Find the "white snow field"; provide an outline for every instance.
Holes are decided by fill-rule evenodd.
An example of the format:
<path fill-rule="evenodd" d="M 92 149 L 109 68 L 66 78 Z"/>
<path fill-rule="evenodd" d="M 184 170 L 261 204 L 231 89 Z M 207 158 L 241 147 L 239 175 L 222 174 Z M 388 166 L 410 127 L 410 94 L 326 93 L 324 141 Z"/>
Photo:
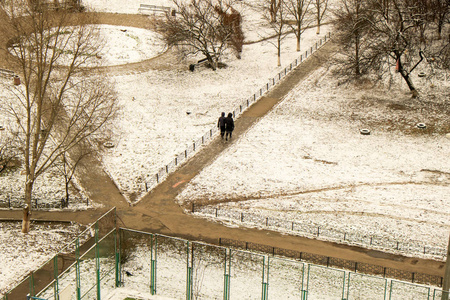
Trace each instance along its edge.
<path fill-rule="evenodd" d="M 450 117 L 427 115 L 427 108 L 433 105 L 449 105 L 449 76 L 413 78 L 424 98 L 411 100 L 402 81 L 398 80 L 391 90 L 380 87 L 344 85 L 326 67 L 316 72 L 287 96 L 283 102 L 230 147 L 196 178 L 177 199 L 183 206 L 197 201 L 225 211 L 235 210 L 264 217 L 275 217 L 365 235 L 373 235 L 401 240 L 418 240 L 429 246 L 446 247 L 450 225 L 449 189 L 450 177 L 450 140 L 445 132 L 426 134 L 415 126 L 422 121 L 432 128 L 444 128 Z M 182 62 L 183 67 L 175 70 L 149 70 L 137 73 L 115 74 L 110 77 L 118 94 L 122 109 L 114 130 L 114 147 L 108 151 L 103 160 L 104 166 L 130 201 L 139 200 L 144 194 L 142 184 L 148 176 L 152 176 L 196 139 L 215 126 L 220 112 L 233 110 L 282 69 L 276 66 L 276 50 L 269 42 L 246 44 L 240 61 L 228 53 L 224 60 L 228 68 L 216 71 L 201 69 L 191 73 L 188 69 L 189 61 Z M 55 243 L 44 242 L 45 246 L 29 247 L 36 237 L 56 236 L 55 232 L 45 227 L 33 227 L 34 235 L 22 236 L 18 224 L 0 223 L 0 295 L 41 262 L 36 259 L 19 262 L 16 257 L 30 258 L 31 253 L 38 253 L 43 260 L 54 254 L 66 240 L 59 236 Z M 118 26 L 101 26 L 101 31 L 106 41 L 114 41 L 101 58 L 110 66 L 147 59 L 159 54 L 163 49 L 156 35 L 143 29 Z M 91 10 L 119 13 L 138 13 L 139 3 L 133 0 L 84 0 L 83 4 Z M 296 52 L 293 35 L 284 40 L 281 61 L 285 67 L 318 40 L 313 28 L 305 32 L 302 39 L 302 53 Z M 251 7 L 241 5 L 247 42 L 260 40 L 261 19 Z M 18 170 L 14 178 L 0 177 L 1 196 L 19 194 L 24 179 Z M 43 178 L 43 184 L 35 189 L 42 197 L 59 199 L 62 185 Z M 387 110 L 385 106 L 406 107 L 411 105 L 425 108 L 406 115 L 403 110 Z M 361 128 L 371 129 L 371 135 L 360 135 Z M 324 25 L 322 37 L 332 28 Z M 141 3 L 169 5 L 145 0 Z M 429 75 L 432 69 L 422 66 Z M 21 264 L 27 269 L 17 269 Z M 249 223 L 242 226 L 256 226 Z"/>

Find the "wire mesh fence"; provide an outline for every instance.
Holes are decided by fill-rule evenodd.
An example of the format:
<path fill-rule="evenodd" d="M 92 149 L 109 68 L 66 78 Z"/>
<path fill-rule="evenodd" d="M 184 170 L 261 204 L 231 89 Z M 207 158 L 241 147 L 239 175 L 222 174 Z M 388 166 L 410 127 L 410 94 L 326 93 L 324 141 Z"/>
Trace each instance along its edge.
<path fill-rule="evenodd" d="M 116 228 L 115 211 L 110 211 L 74 241 L 40 268 L 32 273 L 20 284 L 4 296 L 2 300 L 17 299 L 91 299 L 110 298 L 118 287 L 123 287 L 149 295 L 159 295 L 176 299 L 259 299 L 263 300 L 276 299 L 422 299 L 449 300 L 448 293 L 444 294 L 435 282 L 431 282 L 434 286 L 399 281 L 394 270 L 317 255 L 238 241 L 220 239 L 227 247 L 189 241 L 183 239 L 122 228 Z M 364 270 L 371 274 L 363 274 Z M 415 274 L 417 280 L 420 274 Z"/>
<path fill-rule="evenodd" d="M 74 240 L 65 246 L 62 250 L 36 270 L 32 271 L 29 275 L 12 289 L 5 293 L 2 300 L 25 299 L 27 296 L 41 298 L 40 295 L 45 295 L 47 299 L 57 299 L 61 293 L 67 293 L 72 287 L 75 293 L 82 292 L 80 278 L 84 265 L 81 263 L 87 258 L 99 256 L 100 252 L 95 253 L 95 248 L 101 247 L 107 251 L 111 246 L 107 242 L 111 232 L 115 230 L 116 219 L 115 208 L 107 212 L 92 225 L 85 230 Z M 88 272 L 82 278 L 88 278 Z M 86 270 L 93 270 L 89 266 Z M 79 286 L 80 290 L 74 288 Z"/>
<path fill-rule="evenodd" d="M 327 240 L 335 242 L 361 246 L 368 248 L 378 249 L 398 252 L 410 255 L 425 255 L 445 260 L 447 252 L 445 248 L 426 245 L 422 242 L 413 240 L 401 241 L 378 236 L 371 236 L 356 232 L 347 232 L 321 225 L 313 225 L 285 219 L 264 216 L 246 211 L 220 208 L 215 206 L 198 206 L 192 205 L 192 213 L 197 215 L 211 217 L 221 220 L 234 223 L 246 223 L 249 225 L 263 227 L 270 229 L 286 231 L 292 234 L 296 234 L 307 237 Z"/>
<path fill-rule="evenodd" d="M 327 42 L 330 40 L 331 34 L 330 32 L 321 38 L 311 47 L 276 75 L 263 85 L 251 96 L 245 100 L 237 107 L 232 112 L 235 119 L 244 112 L 249 107 L 256 102 L 274 86 L 279 82 L 294 69 L 310 56 L 313 52 L 317 50 Z M 189 145 L 187 149 L 177 156 L 163 167 L 158 170 L 156 174 L 146 176 L 142 189 L 146 192 L 152 189 L 167 177 L 171 173 L 174 171 L 204 145 L 206 145 L 215 135 L 218 131 L 217 127 L 214 127 L 209 130 L 200 138 L 194 141 L 192 145 Z"/>
<path fill-rule="evenodd" d="M 336 268 L 343 269 L 354 272 L 380 276 L 383 278 L 389 278 L 406 281 L 417 284 L 417 283 L 438 286 L 442 286 L 443 281 L 443 277 L 434 275 L 407 271 L 390 268 L 371 264 L 352 261 L 315 254 L 284 249 L 276 247 L 243 241 L 221 238 L 218 244 L 225 246 L 232 247 L 249 251 L 256 251 L 273 255 L 281 255 L 306 262 L 331 268 Z"/>

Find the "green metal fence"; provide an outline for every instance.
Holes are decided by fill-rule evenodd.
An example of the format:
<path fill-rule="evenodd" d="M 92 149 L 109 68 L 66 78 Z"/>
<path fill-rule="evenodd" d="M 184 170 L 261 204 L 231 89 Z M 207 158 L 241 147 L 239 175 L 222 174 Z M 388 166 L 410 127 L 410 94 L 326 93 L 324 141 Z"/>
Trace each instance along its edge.
<path fill-rule="evenodd" d="M 116 288 L 121 286 L 150 295 L 159 295 L 175 299 L 222 299 L 226 300 L 243 299 L 298 299 L 302 300 L 325 299 L 351 300 L 356 299 L 428 299 L 445 300 L 449 299 L 448 294 L 443 296 L 441 290 L 435 287 L 415 284 L 318 265 L 302 261 L 201 243 L 165 236 L 116 227 L 107 214 L 106 219 L 95 223 L 87 233 L 90 238 L 83 236 L 77 239 L 37 271 L 32 273 L 22 284 L 28 285 L 25 290 L 30 299 L 100 299 L 113 294 Z M 25 296 L 18 297 L 18 291 L 12 290 L 3 299 L 25 299 Z M 42 275 L 40 270 L 45 270 L 47 278 Z M 84 239 L 86 243 L 79 243 Z M 43 287 L 45 277 L 47 281 Z"/>

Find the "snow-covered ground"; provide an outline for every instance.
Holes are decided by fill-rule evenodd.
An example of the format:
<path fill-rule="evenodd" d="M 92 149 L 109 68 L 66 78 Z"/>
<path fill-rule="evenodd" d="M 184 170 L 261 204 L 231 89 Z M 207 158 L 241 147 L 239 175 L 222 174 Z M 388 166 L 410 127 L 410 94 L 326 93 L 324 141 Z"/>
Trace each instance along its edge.
<path fill-rule="evenodd" d="M 328 226 L 351 232 L 355 231 L 402 239 L 419 239 L 430 245 L 446 247 L 450 227 L 449 188 L 450 175 L 449 149 L 450 139 L 445 137 L 449 122 L 448 116 L 429 109 L 436 105 L 448 105 L 449 81 L 445 79 L 414 78 L 419 90 L 429 97 L 412 100 L 405 94 L 406 88 L 399 79 L 396 88 L 389 90 L 379 87 L 342 85 L 329 69 L 323 68 L 312 75 L 264 119 L 237 141 L 191 183 L 178 200 L 185 205 L 187 201 L 222 202 L 221 209 L 236 209 Z M 187 61 L 184 68 L 173 70 L 149 70 L 141 73 L 114 75 L 110 79 L 118 93 L 122 109 L 114 130 L 115 147 L 109 150 L 104 158 L 105 167 L 130 201 L 142 196 L 142 182 L 170 161 L 196 139 L 215 126 L 220 112 L 231 111 L 277 73 L 275 48 L 267 42 L 244 45 L 241 61 L 229 53 L 224 60 L 228 67 L 217 71 L 202 68 L 190 73 Z M 151 47 L 137 48 L 130 43 L 130 36 L 141 37 L 142 29 L 118 27 L 102 31 L 106 40 L 127 39 L 128 43 L 113 43 L 102 58 L 110 65 L 119 64 L 136 57 L 132 52 L 143 54 L 136 60 L 148 58 L 160 52 Z M 2 291 L 23 274 L 4 271 L 3 263 L 16 255 L 9 247 L 19 248 L 30 240 L 16 229 L 18 246 L 8 240 L 0 248 L 2 281 L 0 287 Z M 113 1 L 95 0 L 84 0 L 83 4 L 93 10 L 123 13 L 137 13 L 139 2 L 128 0 Z M 262 37 L 257 33 L 262 21 L 250 7 L 243 6 L 244 27 L 247 41 L 255 41 Z M 295 42 L 292 35 L 284 41 L 281 63 L 286 66 L 301 54 L 295 51 Z M 3 193 L 15 194 L 22 182 L 0 176 L 0 187 Z M 305 32 L 302 41 L 302 53 L 318 39 L 313 28 Z M 63 187 L 44 180 L 42 187 L 43 195 L 54 195 Z M 414 126 L 424 121 L 435 134 L 425 134 Z M 359 134 L 360 128 L 369 128 L 372 132 L 369 136 Z M 1 227 L 0 238 L 14 231 Z M 408 110 L 410 104 L 423 109 Z M 45 234 L 46 229 L 36 230 L 36 234 Z M 51 249 L 46 255 L 54 254 L 57 249 Z M 323 27 L 321 32 L 325 33 L 331 28 Z M 249 201 L 237 201 L 246 196 Z M 158 44 L 150 39 L 150 45 Z"/>
<path fill-rule="evenodd" d="M 217 205 L 222 210 L 235 210 L 267 217 L 277 217 L 281 219 L 339 230 L 353 234 L 360 233 L 404 241 L 413 240 L 422 241 L 424 245 L 446 248 L 450 226 L 450 159 L 450 140 L 445 133 L 449 128 L 450 117 L 447 110 L 440 111 L 432 106 L 448 105 L 450 82 L 444 80 L 429 89 L 430 82 L 423 80 L 415 80 L 424 98 L 412 99 L 405 93 L 406 89 L 399 80 L 399 87 L 389 91 L 383 88 L 371 89 L 349 85 L 341 85 L 330 69 L 324 67 L 313 74 L 287 96 L 285 100 L 199 174 L 178 197 L 180 204 L 192 203 Z M 422 121 L 430 127 L 427 132 L 415 126 Z M 364 127 L 372 130 L 370 135 L 359 134 Z M 402 110 L 391 109 L 397 107 L 404 106 Z"/>
<path fill-rule="evenodd" d="M 73 241 L 82 231 L 84 227 L 74 224 L 60 224 L 56 225 L 40 224 L 32 224 L 30 233 L 26 235 L 21 233 L 21 223 L 17 222 L 0 222 L 0 298 L 8 290 L 29 274 L 29 272 L 35 270 L 52 257 L 68 243 Z"/>

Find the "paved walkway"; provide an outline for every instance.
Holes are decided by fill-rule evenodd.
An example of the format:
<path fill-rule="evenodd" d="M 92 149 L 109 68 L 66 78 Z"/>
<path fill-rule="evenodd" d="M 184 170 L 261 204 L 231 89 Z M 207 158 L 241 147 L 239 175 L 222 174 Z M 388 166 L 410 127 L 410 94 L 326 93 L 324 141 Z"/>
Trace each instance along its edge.
<path fill-rule="evenodd" d="M 224 144 L 219 137 L 212 141 L 175 172 L 149 193 L 136 206 L 130 206 L 114 183 L 102 169 L 100 162 L 93 156 L 80 171 L 79 177 L 82 185 L 93 201 L 105 205 L 102 209 L 73 212 L 66 211 L 60 212 L 32 212 L 32 220 L 73 220 L 87 224 L 92 222 L 108 209 L 115 206 L 123 226 L 130 228 L 214 243 L 218 243 L 219 238 L 225 238 L 244 241 L 292 250 L 317 254 L 378 265 L 408 271 L 443 276 L 444 263 L 431 260 L 419 259 L 384 253 L 379 251 L 286 235 L 271 231 L 246 228 L 230 228 L 217 223 L 185 214 L 182 208 L 174 202 L 175 198 L 195 175 L 199 173 L 204 167 L 212 163 L 221 152 L 235 142 L 278 103 L 283 100 L 290 90 L 300 83 L 306 76 L 321 66 L 335 51 L 333 43 L 329 42 L 287 76 L 264 97 L 254 104 L 237 119 L 232 141 Z M 4 218 L 21 219 L 21 211 L 0 211 L 0 219 Z"/>

